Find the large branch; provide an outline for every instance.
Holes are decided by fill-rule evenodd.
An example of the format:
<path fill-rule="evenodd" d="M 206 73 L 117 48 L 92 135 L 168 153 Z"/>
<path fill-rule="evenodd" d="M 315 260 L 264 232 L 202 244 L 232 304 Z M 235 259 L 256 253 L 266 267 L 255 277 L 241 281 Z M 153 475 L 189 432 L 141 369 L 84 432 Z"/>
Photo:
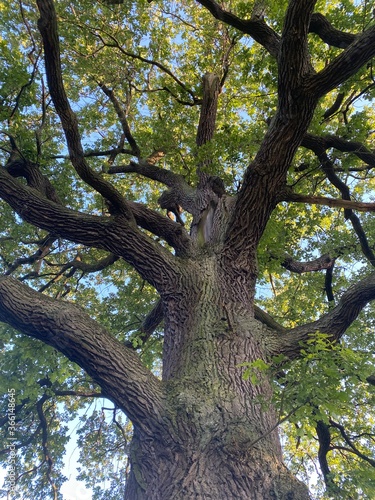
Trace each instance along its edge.
<path fill-rule="evenodd" d="M 315 75 L 311 76 L 306 83 L 306 88 L 309 91 L 313 90 L 317 96 L 321 97 L 345 81 L 356 73 L 363 66 L 375 56 L 375 25 L 355 38 L 354 42 L 349 45 L 346 49 L 321 71 Z"/>
<path fill-rule="evenodd" d="M 40 196 L 38 192 L 22 184 L 12 177 L 4 169 L 0 169 L 0 197 L 6 201 L 24 220 L 40 228 L 51 232 L 69 240 L 91 247 L 103 249 L 121 257 L 132 265 L 141 275 L 145 279 L 161 292 L 175 288 L 174 280 L 178 280 L 178 265 L 176 259 L 164 248 L 138 229 L 135 225 L 122 216 L 102 217 L 85 214 L 69 209 Z M 138 219 L 144 218 L 150 225 L 150 229 L 156 229 L 161 220 L 175 230 L 176 238 L 180 238 L 184 229 L 153 211 L 154 219 L 147 217 L 139 204 L 135 210 L 139 210 Z"/>
<path fill-rule="evenodd" d="M 283 88 L 286 85 L 298 87 L 307 74 L 312 73 L 312 68 L 310 62 L 308 43 L 308 34 L 310 22 L 316 0 L 291 0 L 286 13 L 282 35 L 280 49 L 279 63 L 278 67 L 279 71 L 279 96 L 280 106 L 282 106 L 282 100 L 283 95 L 287 95 Z"/>
<path fill-rule="evenodd" d="M 126 165 L 116 165 L 109 168 L 107 172 L 108 174 L 129 173 L 135 173 L 147 178 L 157 181 L 169 187 L 174 188 L 181 189 L 191 196 L 193 196 L 194 189 L 190 187 L 183 177 L 183 176 L 155 165 L 145 160 L 140 160 L 138 163 L 133 161 Z"/>
<path fill-rule="evenodd" d="M 278 193 L 285 183 L 287 170 L 312 118 L 318 100 L 312 95 L 301 92 L 303 82 L 308 74 L 313 73 L 313 69 L 310 64 L 307 48 L 308 28 L 315 1 L 306 2 L 301 0 L 295 0 L 290 3 L 286 17 L 278 61 L 279 69 L 279 100 L 277 112 L 270 126 L 255 158 L 246 171 L 241 189 L 238 194 L 233 214 L 226 237 L 224 253 L 226 262 L 241 274 L 249 268 L 248 264 L 255 254 L 255 249 L 263 233 L 264 229 L 277 202 Z"/>
<path fill-rule="evenodd" d="M 142 176 L 156 181 L 168 186 L 168 190 L 164 191 L 158 201 L 160 206 L 170 212 L 174 212 L 178 220 L 179 207 L 180 207 L 192 214 L 196 211 L 197 191 L 188 184 L 182 175 L 173 172 L 157 166 L 154 164 L 165 154 L 161 151 L 155 151 L 146 160 L 142 159 L 137 162 L 132 161 L 127 165 L 116 165 L 109 168 L 106 173 L 110 174 L 127 173 L 135 173 Z M 137 221 L 136 213 L 133 212 Z M 134 208 L 134 204 L 129 205 Z"/>
<path fill-rule="evenodd" d="M 339 340 L 344 333 L 358 316 L 364 307 L 371 301 L 375 300 L 375 272 L 368 276 L 349 288 L 342 296 L 337 306 L 318 320 L 295 328 L 290 330 L 285 334 L 276 336 L 270 344 L 270 350 L 273 354 L 282 353 L 292 359 L 298 357 L 301 349 L 301 343 L 305 342 L 309 339 L 311 335 L 317 332 L 328 334 L 334 340 Z"/>
<path fill-rule="evenodd" d="M 265 48 L 270 54 L 276 58 L 278 57 L 280 48 L 280 36 L 268 26 L 261 15 L 257 15 L 254 11 L 250 19 L 242 19 L 233 13 L 222 8 L 222 6 L 214 0 L 196 0 L 203 6 L 217 19 L 235 28 L 241 32 L 249 35 L 257 42 Z M 328 45 L 340 48 L 346 48 L 356 39 L 357 35 L 339 30 L 333 27 L 331 23 L 320 13 L 314 13 L 311 17 L 309 27 L 309 33 L 317 34 Z"/>
<path fill-rule="evenodd" d="M 162 419 L 162 396 L 160 382 L 144 367 L 135 353 L 124 346 L 80 308 L 73 304 L 52 299 L 31 289 L 13 278 L 0 277 L 0 321 L 5 322 L 21 332 L 52 346 L 81 367 L 99 384 L 105 395 L 123 409 L 134 423 L 148 433 L 152 427 L 160 427 Z"/>
<path fill-rule="evenodd" d="M 177 255 L 181 257 L 189 254 L 192 249 L 192 242 L 188 233 L 181 225 L 174 222 L 167 217 L 164 217 L 159 213 L 146 207 L 145 205 L 134 202 L 128 202 L 136 222 L 141 227 L 164 239 L 167 243 L 175 249 Z M 180 196 L 183 200 L 183 191 Z"/>
<path fill-rule="evenodd" d="M 203 97 L 197 133 L 196 139 L 196 143 L 198 147 L 203 145 L 211 141 L 214 135 L 218 102 L 218 98 L 221 90 L 220 85 L 220 80 L 218 76 L 212 73 L 206 73 L 203 77 L 202 85 L 203 87 Z"/>
<path fill-rule="evenodd" d="M 92 170 L 86 161 L 81 142 L 77 118 L 71 107 L 65 91 L 61 68 L 60 49 L 56 13 L 53 0 L 37 0 L 37 3 L 41 17 L 38 22 L 38 26 L 42 37 L 44 50 L 45 64 L 48 86 L 57 113 L 58 113 L 65 135 L 71 161 L 79 176 L 89 185 L 97 191 L 113 205 L 126 216 L 131 219 L 132 215 L 124 199 L 117 189 L 108 182 L 99 174 Z"/>
<path fill-rule="evenodd" d="M 175 249 L 177 255 L 181 255 L 187 252 L 190 247 L 190 239 L 186 231 L 184 231 L 170 220 L 156 212 L 139 203 L 131 202 L 127 202 L 128 208 L 132 210 L 132 216 L 137 224 L 141 227 L 164 239 L 167 243 Z M 39 191 L 41 195 L 57 203 L 61 203 L 53 187 L 47 178 L 41 174 L 38 166 L 24 160 L 15 160 L 6 165 L 6 170 L 14 177 L 22 176 L 27 179 L 28 185 Z M 183 178 L 174 174 L 169 173 L 174 176 L 175 187 L 180 188 L 184 193 L 183 186 L 186 190 L 186 183 Z M 188 199 L 194 199 L 191 194 Z M 193 190 L 190 188 L 189 194 Z"/>
<path fill-rule="evenodd" d="M 301 262 L 295 261 L 291 256 L 286 256 L 281 264 L 284 268 L 290 271 L 295 273 L 300 274 L 308 272 L 313 272 L 330 269 L 334 266 L 335 259 L 331 257 L 327 254 L 325 254 L 315 259 L 310 261 Z"/>
<path fill-rule="evenodd" d="M 331 46 L 334 46 L 340 48 L 345 48 L 349 46 L 355 39 L 356 35 L 338 30 L 332 26 L 330 22 L 320 13 L 314 13 L 311 18 L 309 29 L 309 32 L 317 34 L 324 42 Z"/>
<path fill-rule="evenodd" d="M 275 57 L 278 56 L 280 40 L 279 35 L 270 28 L 261 17 L 255 16 L 251 19 L 247 20 L 240 18 L 234 14 L 223 9 L 220 4 L 213 0 L 197 0 L 197 2 L 207 9 L 213 16 L 215 18 L 237 29 L 241 32 L 249 35 L 256 41 L 262 45 L 269 53 Z"/>

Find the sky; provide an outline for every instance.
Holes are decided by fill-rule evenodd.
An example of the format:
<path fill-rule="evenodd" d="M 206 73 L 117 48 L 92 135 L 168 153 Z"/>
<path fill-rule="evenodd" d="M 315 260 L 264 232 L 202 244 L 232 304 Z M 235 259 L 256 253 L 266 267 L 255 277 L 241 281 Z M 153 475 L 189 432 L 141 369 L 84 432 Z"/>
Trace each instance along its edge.
<path fill-rule="evenodd" d="M 70 424 L 71 433 L 70 431 L 70 439 L 66 447 L 65 460 L 64 459 L 65 465 L 62 471 L 63 475 L 68 479 L 63 485 L 60 492 L 63 496 L 64 500 L 92 500 L 92 491 L 86 488 L 84 482 L 78 481 L 76 479 L 79 454 L 79 450 L 77 446 L 77 437 L 76 430 L 79 425 L 79 416 Z M 0 489 L 1 491 L 7 473 L 6 469 L 0 468 Z M 2 496 L 0 491 L 0 500 L 6 496 Z"/>

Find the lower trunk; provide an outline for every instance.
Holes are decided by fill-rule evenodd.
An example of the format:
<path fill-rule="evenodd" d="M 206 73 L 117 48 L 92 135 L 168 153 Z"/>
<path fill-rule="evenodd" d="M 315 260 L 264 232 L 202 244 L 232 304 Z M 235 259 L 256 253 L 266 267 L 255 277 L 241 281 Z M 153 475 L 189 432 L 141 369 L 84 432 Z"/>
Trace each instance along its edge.
<path fill-rule="evenodd" d="M 265 452 L 260 444 L 245 452 L 226 449 L 222 443 L 212 441 L 206 444 L 201 443 L 193 448 L 188 443 L 184 449 L 170 447 L 165 443 L 145 443 L 140 435 L 133 438 L 131 459 L 132 467 L 125 494 L 125 500 L 212 500 L 309 500 L 307 488 L 294 477 L 289 472 L 282 463 L 279 455 Z M 202 436 L 202 441 L 206 440 L 208 436 Z"/>
<path fill-rule="evenodd" d="M 239 304 L 237 292 L 233 303 L 228 299 L 231 295 L 228 290 L 224 290 L 226 279 L 217 269 L 214 259 L 199 262 L 199 272 L 189 274 L 180 292 L 164 299 L 166 316 L 163 373 L 165 396 L 165 432 L 158 430 L 145 434 L 136 428 L 130 454 L 131 470 L 125 495 L 126 500 L 231 499 L 262 500 L 304 500 L 309 498 L 306 487 L 294 478 L 283 465 L 281 449 L 277 428 L 277 415 L 272 403 L 272 391 L 270 382 L 265 374 L 260 373 L 256 382 L 244 380 L 242 363 L 267 358 L 266 346 L 269 330 L 252 318 L 251 309 L 245 302 Z M 248 289 L 242 296 L 247 297 Z"/>

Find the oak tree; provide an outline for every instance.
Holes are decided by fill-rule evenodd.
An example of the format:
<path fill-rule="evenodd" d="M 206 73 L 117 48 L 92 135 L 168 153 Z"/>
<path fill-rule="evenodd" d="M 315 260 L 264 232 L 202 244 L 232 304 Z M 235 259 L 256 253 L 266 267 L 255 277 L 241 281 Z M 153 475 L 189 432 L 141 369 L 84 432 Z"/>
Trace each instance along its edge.
<path fill-rule="evenodd" d="M 18 0 L 0 6 L 0 114 L 1 120 L 0 319 L 3 323 L 1 349 L 2 458 L 6 461 L 9 448 L 8 387 L 16 393 L 16 498 L 61 498 L 61 464 L 69 432 L 67 424 L 90 399 L 107 398 L 112 417 L 105 419 L 105 408 L 82 418 L 83 477 L 94 488 L 94 498 L 159 499 L 308 499 L 307 481 L 314 495 L 338 498 L 373 498 L 375 487 L 374 428 L 373 305 L 375 297 L 373 195 L 375 114 L 371 107 L 374 96 L 375 15 L 369 2 L 297 0 L 268 2 L 197 0 L 126 0 L 122 2 L 75 0 Z M 103 493 L 100 482 L 112 477 L 111 491 Z"/>

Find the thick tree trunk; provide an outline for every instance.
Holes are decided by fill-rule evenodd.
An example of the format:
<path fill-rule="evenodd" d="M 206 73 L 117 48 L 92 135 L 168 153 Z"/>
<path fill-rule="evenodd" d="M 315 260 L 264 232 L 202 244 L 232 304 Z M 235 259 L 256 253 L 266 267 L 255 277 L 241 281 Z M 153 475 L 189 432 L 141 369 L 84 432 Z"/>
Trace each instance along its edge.
<path fill-rule="evenodd" d="M 290 474 L 283 464 L 277 425 L 277 416 L 271 401 L 272 392 L 269 380 L 261 373 L 257 384 L 243 378 L 243 362 L 266 358 L 266 328 L 251 317 L 251 309 L 246 302 L 229 302 L 228 278 L 220 270 L 215 255 L 201 259 L 195 264 L 196 272 L 191 272 L 192 266 L 188 264 L 189 273 L 181 278 L 181 289 L 172 297 L 164 297 L 166 320 L 163 381 L 166 398 L 165 418 L 167 423 L 165 435 L 151 439 L 136 428 L 130 456 L 132 467 L 125 498 L 129 500 L 144 499 L 160 500 L 197 499 L 260 499 L 308 499 L 307 489 Z"/>

